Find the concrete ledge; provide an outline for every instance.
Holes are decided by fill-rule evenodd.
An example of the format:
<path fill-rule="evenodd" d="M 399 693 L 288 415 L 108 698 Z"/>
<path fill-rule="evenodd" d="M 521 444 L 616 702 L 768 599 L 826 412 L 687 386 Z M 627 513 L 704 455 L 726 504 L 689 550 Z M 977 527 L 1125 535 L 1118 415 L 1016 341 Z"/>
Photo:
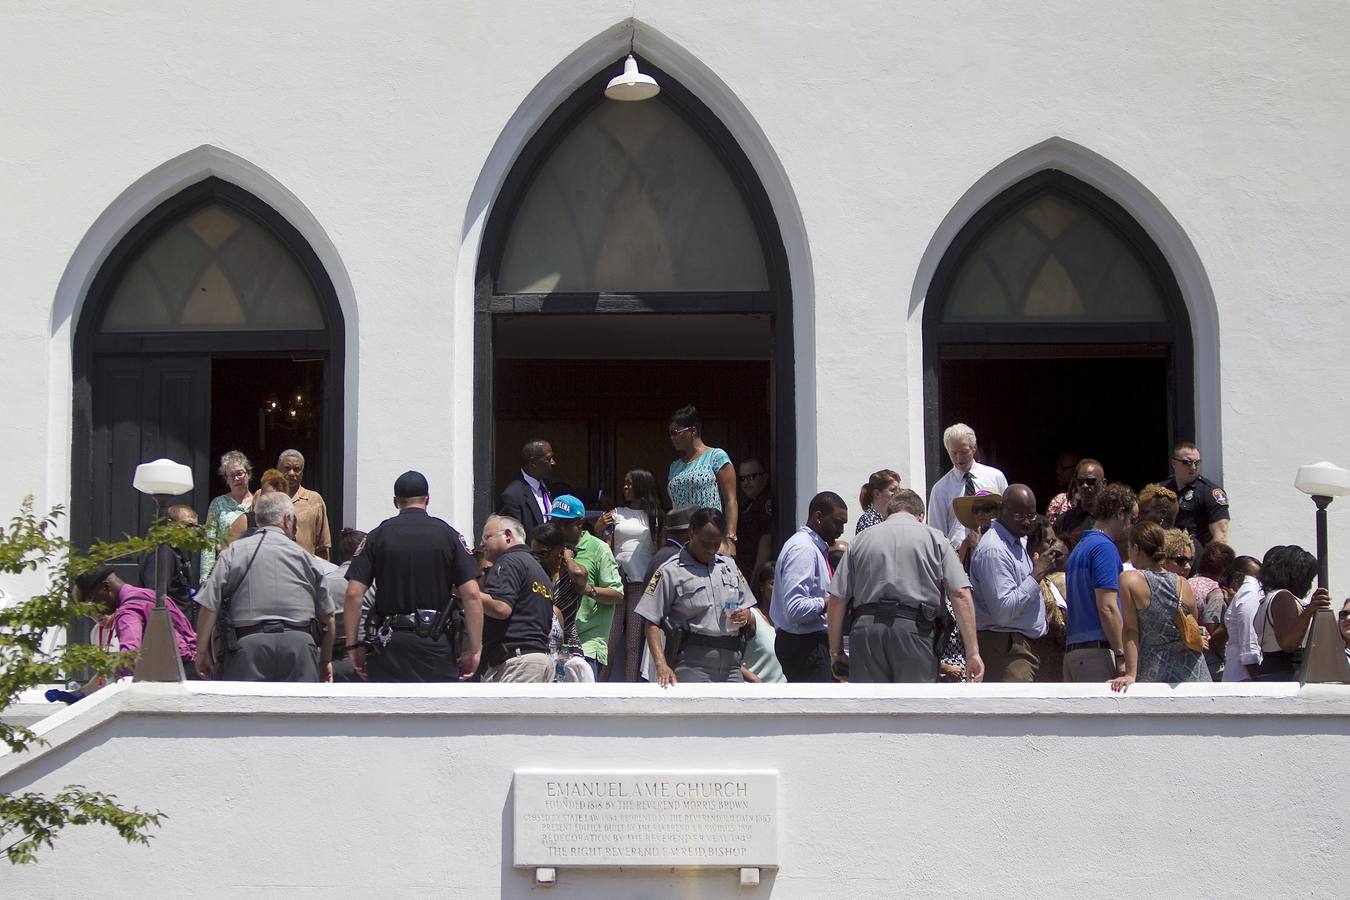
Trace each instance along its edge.
<path fill-rule="evenodd" d="M 1350 685 L 1251 684 L 1135 685 L 1126 694 L 1115 694 L 1102 684 L 887 685 L 678 685 L 669 689 L 647 684 L 540 685 L 400 684 L 311 685 L 228 682 L 134 683 L 127 678 L 73 705 L 59 708 L 30 727 L 48 743 L 23 754 L 0 755 L 0 776 L 28 764 L 119 716 L 195 716 L 368 717 L 391 720 L 401 717 L 641 718 L 908 717 L 968 718 L 1161 717 L 1350 717 Z"/>

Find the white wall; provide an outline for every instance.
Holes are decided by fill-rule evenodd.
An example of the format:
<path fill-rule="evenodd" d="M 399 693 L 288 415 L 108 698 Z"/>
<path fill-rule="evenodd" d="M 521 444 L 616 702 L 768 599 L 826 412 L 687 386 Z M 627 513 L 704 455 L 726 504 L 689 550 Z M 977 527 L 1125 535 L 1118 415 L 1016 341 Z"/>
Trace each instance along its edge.
<path fill-rule="evenodd" d="M 1054 136 L 1107 160 L 1145 189 L 1188 239 L 1217 311 L 1217 350 L 1196 359 L 1216 372 L 1220 399 L 1200 406 L 1201 435 L 1223 435 L 1202 454 L 1223 461 L 1238 550 L 1256 554 L 1277 541 L 1312 545 L 1311 504 L 1290 487 L 1296 466 L 1323 457 L 1350 467 L 1347 400 L 1343 235 L 1350 220 L 1346 109 L 1350 107 L 1350 5 L 1321 3 L 1083 4 L 1065 0 L 939 4 L 690 1 L 637 6 L 641 45 L 661 65 L 686 73 L 711 107 L 727 116 L 765 177 L 791 239 L 799 317 L 799 498 L 828 487 L 849 496 L 867 473 L 884 465 L 923 481 L 918 340 L 925 258 L 962 198 L 995 167 Z M 5 385 L 0 430 L 0 512 L 32 492 L 41 506 L 69 501 L 71 308 L 60 297 L 87 237 L 137 180 L 197 146 L 212 145 L 246 162 L 286 191 L 321 230 L 350 285 L 349 360 L 347 516 L 366 528 L 385 515 L 390 478 L 411 465 L 429 474 L 440 512 L 467 528 L 471 505 L 473 339 L 465 285 L 472 282 L 477 231 L 502 171 L 556 95 L 555 83 L 615 54 L 631 1 L 293 4 L 249 0 L 196 4 L 190 17 L 168 0 L 144 0 L 76 11 L 60 4 L 9 5 L 0 16 L 0 134 L 0 271 L 6 272 L 0 349 Z M 1350 520 L 1332 506 L 1332 563 L 1350 553 Z M 421 352 L 406 352 L 408 323 L 415 323 Z"/>
<path fill-rule="evenodd" d="M 755 890 L 737 888 L 735 870 L 706 872 L 563 870 L 549 896 L 564 897 L 1199 896 L 1341 896 L 1350 868 L 1343 851 L 1350 815 L 1343 763 L 1350 755 L 1350 686 L 1137 686 L 1121 698 L 1101 686 L 681 686 L 665 694 L 653 686 L 401 686 L 131 685 L 125 682 L 39 723 L 51 746 L 28 757 L 0 756 L 0 791 L 46 790 L 77 782 L 170 815 L 149 848 L 131 847 L 101 829 L 70 829 L 38 864 L 6 872 L 5 894 L 33 898 L 142 896 L 148 884 L 201 896 L 333 896 L 522 897 L 532 892 L 532 871 L 512 869 L 510 778 L 518 768 L 778 769 L 780 867 Z"/>

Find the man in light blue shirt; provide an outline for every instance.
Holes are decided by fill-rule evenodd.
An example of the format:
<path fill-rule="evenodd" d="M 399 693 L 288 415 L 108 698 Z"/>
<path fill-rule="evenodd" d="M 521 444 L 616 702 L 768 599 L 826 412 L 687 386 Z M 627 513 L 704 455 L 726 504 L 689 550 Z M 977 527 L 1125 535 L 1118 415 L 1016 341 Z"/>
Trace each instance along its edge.
<path fill-rule="evenodd" d="M 1030 641 L 1043 636 L 1047 629 L 1045 606 L 1040 589 L 1040 580 L 1053 569 L 1054 561 L 1049 552 L 1032 556 L 1024 544 L 1034 522 L 1037 508 L 1033 492 L 1024 484 L 1010 486 L 1004 495 L 999 517 L 981 539 L 973 554 L 970 570 L 980 650 L 986 663 L 985 681 L 1034 682 L 1040 661 L 1031 648 Z"/>
<path fill-rule="evenodd" d="M 834 492 L 821 492 L 814 497 L 809 505 L 807 523 L 786 541 L 778 556 L 770 607 L 770 617 L 776 629 L 775 653 L 788 682 L 832 683 L 825 608 L 825 599 L 832 574 L 827 557 L 829 545 L 840 537 L 848 520 L 847 503 Z"/>

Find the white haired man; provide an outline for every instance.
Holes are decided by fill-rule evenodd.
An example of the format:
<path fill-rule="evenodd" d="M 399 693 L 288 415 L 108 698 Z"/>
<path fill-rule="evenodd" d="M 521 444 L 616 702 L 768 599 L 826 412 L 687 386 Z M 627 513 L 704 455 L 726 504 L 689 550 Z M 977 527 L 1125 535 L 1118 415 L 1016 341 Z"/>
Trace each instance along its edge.
<path fill-rule="evenodd" d="M 314 682 L 331 678 L 330 666 L 335 626 L 335 606 L 329 595 L 319 561 L 295 542 L 295 510 L 291 498 L 280 492 L 260 496 L 254 507 L 257 531 L 230 544 L 222 552 L 196 600 L 201 607 L 196 624 L 203 643 L 196 656 L 196 668 L 201 678 L 209 678 L 218 671 L 224 680 L 284 682 Z M 218 616 L 227 623 L 223 659 L 215 659 L 208 647 Z"/>
<path fill-rule="evenodd" d="M 301 483 L 305 468 L 305 457 L 296 449 L 287 449 L 278 456 L 277 467 L 286 478 L 289 493 L 295 508 L 296 530 L 295 541 L 309 552 L 326 560 L 330 559 L 332 539 L 324 498 L 317 492 L 304 487 Z"/>
<path fill-rule="evenodd" d="M 951 469 L 935 483 L 929 497 L 927 524 L 944 534 L 956 548 L 966 539 L 968 529 L 956 518 L 952 503 L 958 496 L 972 496 L 983 490 L 1002 495 L 1009 485 L 1001 470 L 976 462 L 977 442 L 975 431 L 964 423 L 957 423 L 946 429 L 943 435 L 943 443 L 952 465 Z"/>

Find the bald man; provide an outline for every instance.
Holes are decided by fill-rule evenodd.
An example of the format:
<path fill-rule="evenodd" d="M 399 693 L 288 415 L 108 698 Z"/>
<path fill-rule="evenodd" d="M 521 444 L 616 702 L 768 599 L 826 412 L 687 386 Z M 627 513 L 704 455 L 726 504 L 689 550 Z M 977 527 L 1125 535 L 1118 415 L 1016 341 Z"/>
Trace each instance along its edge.
<path fill-rule="evenodd" d="M 1040 580 L 1053 569 L 1054 561 L 1050 553 L 1031 555 L 1026 546 L 1026 538 L 1032 527 L 1037 509 L 1035 495 L 1025 484 L 1015 484 L 1004 493 L 999 517 L 982 538 L 973 555 L 970 571 L 980 649 L 986 665 L 985 681 L 1033 682 L 1039 667 L 1039 660 L 1031 646 L 1031 642 L 1047 632 L 1046 612 L 1040 589 Z"/>

